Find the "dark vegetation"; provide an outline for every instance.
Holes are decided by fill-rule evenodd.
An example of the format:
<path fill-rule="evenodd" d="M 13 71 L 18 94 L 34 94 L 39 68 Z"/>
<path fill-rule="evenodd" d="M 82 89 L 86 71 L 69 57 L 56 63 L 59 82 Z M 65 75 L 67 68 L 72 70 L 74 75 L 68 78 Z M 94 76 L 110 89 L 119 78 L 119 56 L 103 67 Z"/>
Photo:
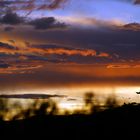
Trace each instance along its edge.
<path fill-rule="evenodd" d="M 37 138 L 42 139 L 46 138 L 69 139 L 69 138 L 73 139 L 77 138 L 94 139 L 101 139 L 99 138 L 108 139 L 112 139 L 131 138 L 133 139 L 140 135 L 139 131 L 140 123 L 140 104 L 135 103 L 125 104 L 120 106 L 114 97 L 110 97 L 106 100 L 105 104 L 101 106 L 97 101 L 94 101 L 95 96 L 91 93 L 86 93 L 84 99 L 85 105 L 82 110 L 76 110 L 71 114 L 68 110 L 64 115 L 59 115 L 59 109 L 54 101 L 49 99 L 47 100 L 40 100 L 38 99 L 33 102 L 28 108 L 24 109 L 21 107 L 19 103 L 15 103 L 12 107 L 16 108 L 15 109 L 17 113 L 10 117 L 10 121 L 4 121 L 5 117 L 11 115 L 10 109 L 8 106 L 8 100 L 4 98 L 0 100 L 0 135 L 5 137 L 20 136 L 17 138 Z"/>

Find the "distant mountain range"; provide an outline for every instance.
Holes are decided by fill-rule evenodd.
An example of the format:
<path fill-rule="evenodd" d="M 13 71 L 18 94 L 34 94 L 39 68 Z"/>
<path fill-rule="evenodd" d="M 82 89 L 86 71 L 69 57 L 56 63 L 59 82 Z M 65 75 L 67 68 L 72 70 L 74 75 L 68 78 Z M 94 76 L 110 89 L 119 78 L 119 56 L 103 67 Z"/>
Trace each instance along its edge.
<path fill-rule="evenodd" d="M 6 95 L 8 94 L 4 95 L 0 95 L 0 98 L 15 98 L 28 99 L 42 99 L 55 98 L 63 98 L 68 96 L 64 95 L 60 95 L 54 94 L 55 95 L 45 94 L 38 94 L 34 93 L 32 94 L 18 94 Z"/>

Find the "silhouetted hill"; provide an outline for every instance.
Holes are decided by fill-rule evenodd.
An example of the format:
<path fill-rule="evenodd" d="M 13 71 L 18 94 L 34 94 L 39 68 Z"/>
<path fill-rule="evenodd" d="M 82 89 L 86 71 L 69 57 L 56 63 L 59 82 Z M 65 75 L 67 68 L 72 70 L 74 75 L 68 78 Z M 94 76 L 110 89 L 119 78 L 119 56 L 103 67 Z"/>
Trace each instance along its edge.
<path fill-rule="evenodd" d="M 80 114 L 70 115 L 55 116 L 51 115 L 39 115 L 29 118 L 23 120 L 19 120 L 7 122 L 0 121 L 0 131 L 1 135 L 8 134 L 10 134 L 10 136 L 15 136 L 20 135 L 20 137 L 29 137 L 35 138 L 39 137 L 41 139 L 53 138 L 62 139 L 62 138 L 67 139 L 69 138 L 73 139 L 78 138 L 95 139 L 93 138 L 99 139 L 101 138 L 106 139 L 110 139 L 133 138 L 133 139 L 137 136 L 139 136 L 140 118 L 140 104 L 127 104 L 129 105 L 124 105 L 120 107 L 105 110 L 105 111 L 100 112 L 89 115 L 84 115 Z"/>

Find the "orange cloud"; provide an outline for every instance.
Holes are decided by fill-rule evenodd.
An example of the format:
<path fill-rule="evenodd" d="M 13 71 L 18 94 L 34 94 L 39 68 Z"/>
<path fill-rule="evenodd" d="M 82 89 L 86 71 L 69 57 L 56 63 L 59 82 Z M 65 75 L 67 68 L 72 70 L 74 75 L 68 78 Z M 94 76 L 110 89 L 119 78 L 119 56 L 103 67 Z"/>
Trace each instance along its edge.
<path fill-rule="evenodd" d="M 108 65 L 107 68 L 130 68 L 130 65 L 129 65 L 125 64 L 127 65 L 124 64 L 120 65 L 122 64 L 118 65 L 116 65 L 110 64 L 112 65 Z"/>
<path fill-rule="evenodd" d="M 97 56 L 100 57 L 110 57 L 110 55 L 108 53 L 102 52 Z"/>
<path fill-rule="evenodd" d="M 121 64 L 115 65 L 117 64 L 110 64 L 112 65 L 108 65 L 107 68 L 116 68 L 114 69 L 119 68 L 119 69 L 122 68 L 120 69 L 129 68 L 140 68 L 140 65 L 138 65 L 132 64 L 134 65 L 128 64 Z"/>
<path fill-rule="evenodd" d="M 94 50 L 73 50 L 75 49 L 71 50 L 73 49 L 69 50 L 71 49 L 57 48 L 53 49 L 49 48 L 50 49 L 46 49 L 44 52 L 48 54 L 57 54 L 61 55 L 65 54 L 71 56 L 69 55 L 74 55 L 89 56 L 96 56 L 96 51 Z"/>
<path fill-rule="evenodd" d="M 26 64 L 22 64 L 22 66 L 16 65 L 18 64 L 15 64 L 11 65 L 9 67 L 5 68 L 0 68 L 0 74 L 8 74 L 19 73 L 23 74 L 21 73 L 33 73 L 32 69 L 33 70 L 34 69 L 38 69 L 42 67 L 42 65 L 34 64 L 35 65 L 31 64 L 30 65 Z"/>
<path fill-rule="evenodd" d="M 136 31 L 140 31 L 140 24 L 138 23 L 128 23 L 130 24 L 126 24 L 122 26 L 120 26 L 121 29 L 128 30 Z"/>
<path fill-rule="evenodd" d="M 31 47 L 33 48 L 28 48 L 28 51 L 34 53 L 45 55 L 51 54 L 62 55 L 69 55 L 67 56 L 76 55 L 87 56 L 102 57 L 110 57 L 110 54 L 103 52 L 102 52 L 98 54 L 97 54 L 96 50 L 88 49 L 74 49 L 58 48 L 49 48 L 45 49 L 39 48 L 35 48 Z"/>
<path fill-rule="evenodd" d="M 74 55 L 87 56 L 102 57 L 106 57 L 109 58 L 110 56 L 111 55 L 105 52 L 102 52 L 98 54 L 97 54 L 96 50 L 90 49 L 75 49 L 59 48 L 38 48 L 40 47 L 36 48 L 34 47 L 18 48 L 20 47 L 16 48 L 11 48 L 0 46 L 0 52 L 2 53 L 15 55 L 13 54 L 19 54 L 23 55 L 32 54 L 41 55 L 43 56 L 56 54 L 54 55 L 66 55 L 70 56 Z"/>

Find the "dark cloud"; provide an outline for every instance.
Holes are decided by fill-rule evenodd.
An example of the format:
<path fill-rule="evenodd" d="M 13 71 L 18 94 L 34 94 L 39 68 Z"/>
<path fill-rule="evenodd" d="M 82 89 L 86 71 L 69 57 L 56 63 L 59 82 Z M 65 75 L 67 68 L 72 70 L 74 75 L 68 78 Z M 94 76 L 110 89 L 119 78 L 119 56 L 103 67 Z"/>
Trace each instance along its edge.
<path fill-rule="evenodd" d="M 16 49 L 15 46 L 10 45 L 6 43 L 0 42 L 0 50 L 4 48 L 11 50 L 15 50 Z"/>
<path fill-rule="evenodd" d="M 21 24 L 22 26 L 26 26 L 30 25 L 34 27 L 34 28 L 39 30 L 54 29 L 60 29 L 65 28 L 68 26 L 65 23 L 57 21 L 54 17 L 47 17 L 34 19 L 30 20 L 32 19 L 22 17 L 17 14 L 12 12 L 7 12 L 9 13 L 4 14 L 6 15 L 0 16 L 0 22 L 2 25 L 6 25 L 8 24 L 12 26 L 5 27 L 4 30 L 5 31 L 9 31 L 7 32 L 14 30 L 17 25 Z"/>
<path fill-rule="evenodd" d="M 140 4 L 140 0 L 116 0 L 118 1 L 125 2 L 129 2 L 135 4 Z"/>
<path fill-rule="evenodd" d="M 1 23 L 4 24 L 16 25 L 21 23 L 24 22 L 23 18 L 17 15 L 16 13 L 9 12 L 5 14 L 0 20 Z"/>
<path fill-rule="evenodd" d="M 71 48 L 92 50 L 96 50 L 97 54 L 103 52 L 110 54 L 117 57 L 117 59 L 113 60 L 119 62 L 117 61 L 127 60 L 125 61 L 134 60 L 139 60 L 139 53 L 139 48 L 140 44 L 138 36 L 140 36 L 140 31 L 138 30 L 139 26 L 137 24 L 137 27 L 132 24 L 127 25 L 117 26 L 104 27 L 100 26 L 96 28 L 92 27 L 86 29 L 79 26 L 78 28 L 76 27 L 72 27 L 65 30 L 60 30 L 48 31 L 50 30 L 40 32 L 40 31 L 23 28 L 19 35 L 18 33 L 20 30 L 14 33 L 15 38 L 16 38 L 28 41 L 32 44 L 50 44 L 58 46 L 58 48 Z M 45 45 L 44 46 L 40 46 L 41 49 L 49 46 Z M 55 46 L 50 46 L 51 48 L 55 48 Z M 30 32 L 30 34 L 27 33 Z"/>
<path fill-rule="evenodd" d="M 140 4 L 140 0 L 135 0 L 134 3 L 135 4 Z"/>
<path fill-rule="evenodd" d="M 34 73 L 35 68 L 36 69 L 38 69 L 42 66 L 38 64 L 39 65 L 35 64 L 31 64 L 33 63 L 27 64 L 20 62 L 19 64 L 18 62 L 16 63 L 10 62 L 12 63 L 8 62 L 11 64 L 6 63 L 8 64 L 4 63 L 1 63 L 0 66 L 0 74 L 12 74 L 10 75 L 17 74 L 24 74 L 31 73 L 29 74 Z"/>
<path fill-rule="evenodd" d="M 140 31 L 140 24 L 138 23 L 131 23 L 127 24 L 123 26 L 122 25 L 122 29 L 128 30 L 139 31 Z"/>
<path fill-rule="evenodd" d="M 10 65 L 5 63 L 0 63 L 0 68 L 6 68 L 10 67 Z"/>
<path fill-rule="evenodd" d="M 58 22 L 54 17 L 46 17 L 44 18 L 36 19 L 31 21 L 30 23 L 29 21 L 29 24 L 34 26 L 36 30 L 37 29 L 41 29 L 42 30 L 46 29 L 59 28 L 63 28 L 67 26 L 63 23 Z"/>
<path fill-rule="evenodd" d="M 80 24 L 78 27 L 70 26 L 64 30 L 59 30 L 55 29 L 55 24 L 54 19 L 45 18 L 46 23 L 42 23 L 42 19 L 36 20 L 33 21 L 35 27 L 41 29 L 50 28 L 54 28 L 53 30 L 41 30 L 34 29 L 29 26 L 16 26 L 16 28 L 12 34 L 4 33 L 3 34 L 13 39 L 22 41 L 27 48 L 25 50 L 21 50 L 15 53 L 25 54 L 30 53 L 30 55 L 37 60 L 37 58 L 41 60 L 51 60 L 61 62 L 65 61 L 72 62 L 77 62 L 81 63 L 82 61 L 87 62 L 100 62 L 106 63 L 115 62 L 120 62 L 139 61 L 140 57 L 139 55 L 140 51 L 139 50 L 140 42 L 138 36 L 140 36 L 140 27 L 139 23 L 131 23 L 124 25 L 117 25 L 111 26 L 113 25 L 102 26 L 102 25 L 95 27 L 94 25 L 87 28 L 83 28 Z M 92 54 L 96 54 L 94 56 L 98 56 L 98 58 L 92 56 Z M 41 24 L 40 21 L 41 20 Z"/>
<path fill-rule="evenodd" d="M 46 94 L 42 94 L 34 93 L 30 94 L 26 93 L 27 94 L 19 94 L 13 95 L 15 94 L 9 95 L 0 95 L 0 98 L 12 98 L 25 99 L 42 99 L 55 98 L 61 98 L 68 97 L 64 95 L 60 95 L 54 94 L 55 95 Z"/>

